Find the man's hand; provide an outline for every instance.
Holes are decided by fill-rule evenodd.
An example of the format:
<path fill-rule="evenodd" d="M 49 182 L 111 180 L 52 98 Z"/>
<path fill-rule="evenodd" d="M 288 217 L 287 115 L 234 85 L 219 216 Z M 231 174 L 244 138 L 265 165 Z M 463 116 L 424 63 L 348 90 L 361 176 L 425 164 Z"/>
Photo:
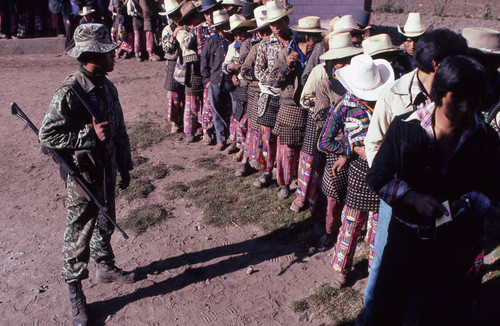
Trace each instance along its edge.
<path fill-rule="evenodd" d="M 240 85 L 240 81 L 238 77 L 236 76 L 238 75 L 232 75 L 232 81 L 235 86 L 239 86 Z"/>
<path fill-rule="evenodd" d="M 291 52 L 288 56 L 286 62 L 288 67 L 291 69 L 295 66 L 296 63 L 299 59 L 299 54 L 296 52 Z"/>
<path fill-rule="evenodd" d="M 109 124 L 109 122 L 105 121 L 106 122 L 97 123 L 94 117 L 93 118 L 92 122 L 94 130 L 98 138 L 101 142 L 106 143 L 110 142 L 111 138 L 111 130 Z"/>
<path fill-rule="evenodd" d="M 211 82 L 210 81 L 206 84 L 205 88 L 208 89 L 210 86 Z"/>
<path fill-rule="evenodd" d="M 119 181 L 118 185 L 120 189 L 125 189 L 129 186 L 131 177 L 130 178 L 130 174 L 128 170 L 123 170 L 125 171 L 120 171 L 120 176 L 121 180 Z"/>
<path fill-rule="evenodd" d="M 443 215 L 447 215 L 449 214 L 445 207 L 434 197 L 429 195 L 421 194 L 413 190 L 409 190 L 402 198 L 403 202 L 408 205 L 413 207 L 421 216 L 427 219 L 435 219 Z"/>
<path fill-rule="evenodd" d="M 340 171 L 346 164 L 347 162 L 347 158 L 345 157 L 340 157 L 334 164 L 332 168 L 334 176 L 337 177 L 337 175 Z"/>
<path fill-rule="evenodd" d="M 367 158 L 365 150 L 365 147 L 359 146 L 355 146 L 353 150 L 354 150 L 354 152 L 364 159 L 366 160 Z"/>

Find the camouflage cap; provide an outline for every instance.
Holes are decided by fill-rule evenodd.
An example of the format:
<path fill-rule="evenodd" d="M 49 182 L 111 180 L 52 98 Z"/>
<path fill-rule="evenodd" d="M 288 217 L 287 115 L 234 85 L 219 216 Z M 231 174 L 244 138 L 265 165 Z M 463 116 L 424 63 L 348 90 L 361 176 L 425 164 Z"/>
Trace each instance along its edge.
<path fill-rule="evenodd" d="M 75 47 L 68 51 L 68 56 L 75 58 L 79 58 L 81 54 L 85 52 L 98 53 L 107 53 L 117 48 L 118 46 L 111 42 L 109 32 L 105 25 L 94 23 L 86 23 L 78 26 L 75 31 L 74 34 Z"/>

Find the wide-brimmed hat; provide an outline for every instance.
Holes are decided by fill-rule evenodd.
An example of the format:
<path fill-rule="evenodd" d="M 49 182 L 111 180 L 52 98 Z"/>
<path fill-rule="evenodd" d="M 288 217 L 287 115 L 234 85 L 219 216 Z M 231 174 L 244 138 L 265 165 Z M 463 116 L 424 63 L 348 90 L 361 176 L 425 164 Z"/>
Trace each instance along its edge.
<path fill-rule="evenodd" d="M 400 51 L 400 48 L 393 45 L 391 39 L 389 35 L 384 33 L 385 34 L 379 34 L 369 37 L 362 41 L 362 46 L 364 54 L 370 55 L 371 56 L 382 53 L 393 52 Z"/>
<path fill-rule="evenodd" d="M 335 24 L 332 32 L 336 34 L 341 33 L 350 32 L 348 33 L 355 32 L 362 32 L 369 28 L 367 27 L 363 28 L 359 28 L 354 19 L 352 15 L 345 15 L 341 17 L 340 18 Z"/>
<path fill-rule="evenodd" d="M 423 24 L 420 13 L 416 12 L 411 12 L 408 16 L 407 21 L 402 29 L 398 24 L 398 32 L 407 37 L 408 38 L 415 38 L 420 36 L 426 32 L 431 31 L 434 25 L 430 25 L 426 27 Z"/>
<path fill-rule="evenodd" d="M 383 59 L 372 59 L 369 55 L 361 54 L 352 58 L 350 65 L 338 69 L 335 73 L 338 79 L 346 89 L 360 99 L 368 101 L 376 101 L 382 91 L 394 81 L 394 72 L 389 62 Z"/>
<path fill-rule="evenodd" d="M 244 5 L 245 1 L 241 0 L 223 0 L 222 3 L 222 5 L 235 6 L 240 6 L 242 7 Z"/>
<path fill-rule="evenodd" d="M 228 32 L 233 32 L 235 29 L 240 28 L 245 28 L 252 29 L 256 27 L 256 24 L 254 20 L 248 20 L 243 16 L 238 14 L 234 14 L 230 17 L 229 21 L 230 25 L 230 29 L 225 31 Z"/>
<path fill-rule="evenodd" d="M 218 10 L 213 12 L 213 24 L 210 26 L 217 26 L 222 25 L 228 22 L 229 22 L 229 16 L 226 10 Z"/>
<path fill-rule="evenodd" d="M 78 26 L 74 33 L 74 38 L 75 46 L 67 53 L 70 57 L 79 58 L 81 54 L 86 52 L 95 53 L 107 53 L 119 47 L 111 41 L 109 31 L 105 25 L 94 23 L 86 23 Z"/>
<path fill-rule="evenodd" d="M 370 12 L 368 12 L 362 9 L 356 8 L 350 8 L 347 13 L 347 14 L 352 16 L 354 20 L 359 27 L 364 28 L 369 27 L 370 16 L 371 16 Z"/>
<path fill-rule="evenodd" d="M 254 2 L 245 2 L 243 5 L 241 13 L 242 17 L 243 16 L 247 19 L 252 19 L 255 17 L 254 14 L 254 10 L 259 6 L 258 3 Z"/>
<path fill-rule="evenodd" d="M 183 2 L 179 2 L 176 0 L 164 0 L 164 7 L 165 11 L 159 12 L 158 14 L 163 16 L 167 16 L 170 14 L 171 14 L 179 9 L 185 4 L 186 0 L 181 1 Z"/>
<path fill-rule="evenodd" d="M 363 52 L 361 48 L 353 46 L 352 39 L 350 33 L 343 33 L 335 34 L 331 33 L 328 37 L 329 45 L 328 51 L 321 55 L 320 58 L 322 60 L 332 60 L 344 58 L 352 56 L 357 55 Z"/>
<path fill-rule="evenodd" d="M 298 20 L 298 25 L 295 25 L 291 27 L 291 29 L 298 32 L 311 33 L 321 33 L 327 31 L 326 29 L 321 27 L 321 25 L 320 18 L 316 16 L 308 16 L 302 18 Z"/>
<path fill-rule="evenodd" d="M 94 9 L 90 6 L 83 6 L 81 11 L 79 11 L 79 16 L 85 16 L 93 13 L 97 10 Z"/>
<path fill-rule="evenodd" d="M 294 8 L 291 8 L 287 9 L 282 2 L 283 1 L 277 0 L 273 0 L 275 1 L 268 1 L 265 6 L 266 6 L 267 12 L 267 22 L 270 23 L 277 21 L 282 18 L 289 15 L 294 12 Z"/>
<path fill-rule="evenodd" d="M 178 22 L 180 24 L 185 24 L 186 22 L 191 16 L 197 12 L 197 8 L 194 3 L 193 1 L 187 1 L 180 9 L 181 17 Z"/>
<path fill-rule="evenodd" d="M 500 54 L 500 31 L 488 28 L 478 27 L 467 27 L 462 30 L 462 34 L 467 41 L 469 47 L 478 49 L 485 53 L 490 54 Z"/>
<path fill-rule="evenodd" d="M 258 7 L 254 9 L 254 14 L 257 27 L 255 29 L 248 31 L 251 32 L 255 32 L 264 28 L 268 26 L 269 24 L 267 21 L 267 7 L 263 5 Z"/>
<path fill-rule="evenodd" d="M 222 3 L 222 0 L 202 0 L 202 3 L 200 8 L 198 8 L 198 11 L 203 13 L 209 10 Z"/>

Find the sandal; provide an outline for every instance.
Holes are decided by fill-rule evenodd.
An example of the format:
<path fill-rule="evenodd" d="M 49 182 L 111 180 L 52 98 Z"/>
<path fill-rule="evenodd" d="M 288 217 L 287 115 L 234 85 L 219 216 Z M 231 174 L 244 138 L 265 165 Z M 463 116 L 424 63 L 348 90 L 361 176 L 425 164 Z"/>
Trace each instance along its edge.
<path fill-rule="evenodd" d="M 292 203 L 290 207 L 290 211 L 291 210 L 295 212 L 299 212 L 304 208 L 305 204 L 298 196 Z"/>
<path fill-rule="evenodd" d="M 257 179 L 255 181 L 253 185 L 259 188 L 261 188 L 266 187 L 270 185 L 272 180 L 272 175 L 269 173 L 265 173 L 262 175 Z"/>

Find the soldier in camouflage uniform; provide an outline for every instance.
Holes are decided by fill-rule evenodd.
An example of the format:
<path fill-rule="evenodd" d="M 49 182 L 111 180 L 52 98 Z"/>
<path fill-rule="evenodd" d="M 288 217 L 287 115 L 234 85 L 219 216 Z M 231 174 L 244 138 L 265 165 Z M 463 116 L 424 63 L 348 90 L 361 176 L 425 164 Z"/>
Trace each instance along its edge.
<path fill-rule="evenodd" d="M 40 129 L 39 137 L 42 145 L 58 150 L 82 175 L 90 185 L 97 197 L 108 206 L 110 216 L 115 217 L 114 188 L 118 170 L 121 178 L 119 186 L 126 189 L 130 180 L 129 172 L 132 168 L 130 145 L 116 88 L 106 77 L 106 73 L 113 71 L 116 44 L 111 43 L 107 28 L 100 24 L 85 24 L 79 26 L 75 32 L 75 47 L 67 54 L 79 60 L 81 67 L 67 78 L 63 84 L 55 93 Z M 88 321 L 85 298 L 80 281 L 88 277 L 87 265 L 90 257 L 97 265 L 97 282 L 102 283 L 116 282 L 131 283 L 135 281 L 135 274 L 125 272 L 115 266 L 113 253 L 110 242 L 114 229 L 112 224 L 100 214 L 96 205 L 84 196 L 71 176 L 64 176 L 67 195 L 67 222 L 64 236 L 62 276 L 69 285 L 73 316 L 73 325 L 87 325 Z M 99 117 L 93 117 L 89 111 L 93 111 Z M 87 110 L 85 104 L 92 109 Z"/>

